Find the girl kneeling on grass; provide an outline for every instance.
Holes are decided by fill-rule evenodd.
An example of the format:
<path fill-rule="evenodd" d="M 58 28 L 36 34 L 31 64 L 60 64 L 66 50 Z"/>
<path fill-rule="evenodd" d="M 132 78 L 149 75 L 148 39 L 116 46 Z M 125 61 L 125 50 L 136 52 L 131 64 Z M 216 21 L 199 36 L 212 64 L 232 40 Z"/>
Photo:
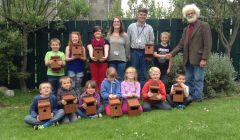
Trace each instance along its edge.
<path fill-rule="evenodd" d="M 91 80 L 90 80 L 86 82 L 85 87 L 85 92 L 82 93 L 79 99 L 79 103 L 77 112 L 80 117 L 85 118 L 95 118 L 100 117 L 98 118 L 102 117 L 101 111 L 102 113 L 103 109 L 103 106 L 101 104 L 100 97 L 99 93 L 95 92 L 97 91 L 97 85 L 95 81 Z M 96 102 L 93 104 L 97 106 L 97 109 L 96 114 L 94 114 L 90 116 L 89 117 L 86 113 L 87 104 L 85 103 L 84 102 L 84 98 L 90 96 L 91 96 L 95 98 Z"/>
<path fill-rule="evenodd" d="M 121 91 L 123 99 L 122 109 L 123 113 L 127 113 L 128 111 L 128 107 L 126 99 L 129 98 L 134 97 L 138 97 L 136 98 L 140 99 L 140 91 L 141 89 L 140 84 L 137 80 L 137 73 L 135 68 L 133 67 L 128 67 L 125 72 L 125 75 L 124 80 L 125 81 L 121 82 Z M 142 112 L 142 108 L 140 105 L 139 110 L 141 112 Z"/>
<path fill-rule="evenodd" d="M 108 116 L 110 116 L 110 109 L 109 102 L 109 98 L 119 98 L 121 101 L 122 96 L 121 95 L 121 87 L 120 82 L 116 79 L 117 75 L 116 69 L 112 67 L 109 67 L 107 70 L 106 75 L 107 79 L 106 77 L 101 84 L 101 95 L 103 99 L 103 102 L 105 107 L 105 111 Z"/>

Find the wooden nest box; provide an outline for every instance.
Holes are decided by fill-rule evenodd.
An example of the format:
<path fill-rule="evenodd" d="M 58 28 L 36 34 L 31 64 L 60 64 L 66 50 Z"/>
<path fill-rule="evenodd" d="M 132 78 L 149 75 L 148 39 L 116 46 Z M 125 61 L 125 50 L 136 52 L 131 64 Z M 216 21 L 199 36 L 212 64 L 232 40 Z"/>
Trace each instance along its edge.
<path fill-rule="evenodd" d="M 100 60 L 103 56 L 104 58 L 104 52 L 103 47 L 94 47 L 93 52 L 93 56 L 98 60 Z"/>
<path fill-rule="evenodd" d="M 96 99 L 92 96 L 87 96 L 89 97 L 84 97 L 83 100 L 84 103 L 86 103 L 87 107 L 85 110 L 87 115 L 92 115 L 96 114 L 96 108 L 97 108 L 95 104 L 96 103 Z"/>
<path fill-rule="evenodd" d="M 38 102 L 38 111 L 39 119 L 40 121 L 50 119 L 51 117 L 51 105 L 49 99 L 40 99 Z"/>
<path fill-rule="evenodd" d="M 51 69 L 55 72 L 59 72 L 61 68 L 61 64 L 60 66 L 57 62 L 61 60 L 60 57 L 61 56 L 53 56 L 52 55 L 51 60 L 53 60 L 53 63 L 51 65 Z"/>
<path fill-rule="evenodd" d="M 68 114 L 76 112 L 77 108 L 77 106 L 74 102 L 74 100 L 77 98 L 72 95 L 63 95 L 62 98 L 63 101 L 64 99 L 67 103 L 68 104 L 64 105 L 64 110 L 65 114 Z"/>
<path fill-rule="evenodd" d="M 128 110 L 128 115 L 131 116 L 137 116 L 141 114 L 141 112 L 139 110 L 140 105 L 139 100 L 135 97 L 131 98 L 127 98 Z"/>
<path fill-rule="evenodd" d="M 109 98 L 110 113 L 110 116 L 113 117 L 117 117 L 122 115 L 121 105 L 121 101 L 117 98 L 111 99 L 113 98 Z"/>
<path fill-rule="evenodd" d="M 184 102 L 184 92 L 183 88 L 182 88 L 178 86 L 174 86 L 173 89 L 175 92 L 172 93 L 172 96 L 173 102 L 177 102 L 181 103 Z"/>

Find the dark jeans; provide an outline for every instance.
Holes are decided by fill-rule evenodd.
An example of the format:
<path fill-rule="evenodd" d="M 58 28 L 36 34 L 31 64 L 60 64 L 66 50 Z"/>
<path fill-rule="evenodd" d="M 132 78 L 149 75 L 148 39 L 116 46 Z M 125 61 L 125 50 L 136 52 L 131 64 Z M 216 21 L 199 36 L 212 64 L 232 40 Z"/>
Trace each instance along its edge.
<path fill-rule="evenodd" d="M 139 76 L 138 76 L 140 84 L 141 84 L 141 87 L 143 87 L 144 83 L 145 85 L 147 74 L 146 62 L 145 57 L 144 50 L 131 50 L 131 65 L 136 68 L 137 71 Z"/>
<path fill-rule="evenodd" d="M 59 87 L 59 81 L 60 77 L 58 76 L 49 76 L 48 74 L 48 82 L 50 82 L 52 86 L 52 91 L 53 95 L 57 96 L 57 92 Z"/>
<path fill-rule="evenodd" d="M 160 79 L 164 84 L 166 88 L 166 85 L 168 81 L 168 75 L 166 74 L 161 74 Z"/>
<path fill-rule="evenodd" d="M 64 115 L 64 110 L 62 109 L 58 109 L 60 110 L 56 111 L 53 117 L 54 118 L 49 119 L 51 120 L 41 121 L 37 121 L 37 119 L 32 117 L 31 115 L 27 115 L 24 120 L 25 122 L 26 123 L 30 125 L 39 125 L 43 124 L 47 122 L 49 122 L 49 125 L 51 125 L 62 119 Z"/>
<path fill-rule="evenodd" d="M 184 98 L 184 102 L 182 103 L 174 103 L 172 100 L 172 98 L 170 94 L 167 94 L 167 100 L 172 107 L 174 107 L 176 105 L 181 105 L 179 104 L 187 106 L 188 105 L 193 101 L 193 99 L 189 94 L 189 96 Z"/>
<path fill-rule="evenodd" d="M 77 110 L 77 114 L 83 118 L 90 118 L 90 117 L 86 115 L 85 110 L 86 109 L 78 108 Z M 95 115 L 100 114 L 98 113 L 102 113 L 103 109 L 103 105 L 99 106 L 101 107 L 98 107 Z"/>
<path fill-rule="evenodd" d="M 124 79 L 124 73 L 126 66 L 126 62 L 119 62 L 109 61 L 108 65 L 109 63 L 109 67 L 114 67 L 117 71 L 118 77 L 116 78 L 120 81 L 123 81 Z"/>
<path fill-rule="evenodd" d="M 168 103 L 167 101 L 159 101 L 155 103 L 145 102 L 144 102 L 143 106 L 143 110 L 144 112 L 151 111 L 153 107 L 159 109 L 166 110 L 170 110 L 172 108 Z"/>

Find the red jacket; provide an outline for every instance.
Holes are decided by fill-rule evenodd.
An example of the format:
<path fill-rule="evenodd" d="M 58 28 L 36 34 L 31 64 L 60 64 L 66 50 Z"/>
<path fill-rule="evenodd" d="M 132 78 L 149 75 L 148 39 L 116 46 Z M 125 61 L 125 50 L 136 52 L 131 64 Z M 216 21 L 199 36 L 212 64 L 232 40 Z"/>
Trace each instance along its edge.
<path fill-rule="evenodd" d="M 153 82 L 157 83 L 155 82 L 157 82 L 158 85 L 160 90 L 160 95 L 161 93 L 162 99 L 160 100 L 165 101 L 166 99 L 166 93 L 165 86 L 161 80 L 157 81 L 155 81 L 151 79 L 149 79 L 144 85 L 142 91 L 142 97 L 143 101 L 145 101 L 149 102 L 151 100 L 148 100 L 149 85 Z"/>

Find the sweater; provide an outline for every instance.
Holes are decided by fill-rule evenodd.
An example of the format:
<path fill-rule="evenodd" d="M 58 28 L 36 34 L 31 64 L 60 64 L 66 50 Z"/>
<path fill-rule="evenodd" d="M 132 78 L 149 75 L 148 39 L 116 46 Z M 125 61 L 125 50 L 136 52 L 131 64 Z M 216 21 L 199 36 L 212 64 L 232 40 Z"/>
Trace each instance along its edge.
<path fill-rule="evenodd" d="M 140 89 L 141 91 L 140 83 L 138 82 L 130 82 L 124 81 L 122 82 L 121 83 L 121 91 L 123 99 L 127 99 L 126 98 L 129 92 L 130 93 L 135 93 L 139 99 L 140 97 Z"/>
<path fill-rule="evenodd" d="M 122 98 L 121 93 L 121 86 L 119 81 L 115 79 L 114 81 L 111 81 L 105 78 L 102 82 L 101 85 L 101 96 L 103 99 L 104 106 L 105 105 L 109 104 L 108 103 L 108 99 L 110 94 L 111 94 L 118 95 L 116 96 L 120 99 Z"/>
<path fill-rule="evenodd" d="M 33 118 L 37 118 L 38 113 L 39 115 L 38 110 L 38 101 L 42 99 L 49 99 L 51 107 L 51 112 L 54 113 L 57 111 L 57 101 L 55 96 L 53 95 L 48 96 L 50 97 L 43 97 L 40 95 L 38 95 L 34 97 L 32 103 L 30 107 L 29 113 Z"/>
<path fill-rule="evenodd" d="M 62 101 L 61 96 L 66 95 L 70 95 L 68 94 L 72 95 L 78 99 L 78 94 L 73 88 L 67 89 L 63 89 L 65 88 L 60 87 L 57 94 L 57 103 L 60 108 L 64 107 L 63 106 L 61 101 L 61 99 Z"/>
<path fill-rule="evenodd" d="M 143 101 L 148 102 L 153 102 L 148 99 L 149 97 L 148 98 L 148 93 L 150 88 L 150 84 L 153 82 L 157 82 L 157 83 L 159 87 L 161 96 L 162 96 L 161 100 L 164 101 L 166 100 L 166 93 L 165 86 L 161 80 L 155 81 L 151 79 L 149 79 L 144 85 L 142 91 L 142 97 Z"/>
<path fill-rule="evenodd" d="M 120 36 L 117 38 L 111 35 L 106 38 L 109 42 L 110 43 L 110 47 L 108 61 L 121 61 L 125 62 L 127 61 L 127 57 L 129 56 L 130 49 L 129 44 L 129 40 L 127 34 L 122 34 L 124 35 Z"/>
<path fill-rule="evenodd" d="M 78 107 L 81 108 L 82 108 L 82 106 L 84 102 L 83 103 L 83 98 L 89 96 L 85 91 L 84 93 L 82 93 L 79 99 L 79 102 Z M 99 94 L 95 92 L 93 95 L 93 96 L 97 101 L 97 107 L 100 107 L 101 106 L 100 95 Z"/>

